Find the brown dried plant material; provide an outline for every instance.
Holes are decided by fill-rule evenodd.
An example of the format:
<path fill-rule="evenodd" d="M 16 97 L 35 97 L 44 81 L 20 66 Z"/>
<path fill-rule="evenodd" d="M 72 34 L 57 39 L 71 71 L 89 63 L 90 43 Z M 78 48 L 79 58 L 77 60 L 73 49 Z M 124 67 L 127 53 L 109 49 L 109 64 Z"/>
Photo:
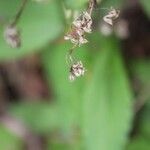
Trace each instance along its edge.
<path fill-rule="evenodd" d="M 70 69 L 70 73 L 69 78 L 70 81 L 74 81 L 77 77 L 83 76 L 85 72 L 85 67 L 84 69 L 83 65 L 81 61 L 77 61 L 79 62 L 73 64 Z"/>
<path fill-rule="evenodd" d="M 65 40 L 70 40 L 73 44 L 81 46 L 79 45 L 81 45 L 88 42 L 85 38 L 85 33 L 91 33 L 91 29 L 92 21 L 91 16 L 87 13 L 89 12 L 83 12 L 83 13 L 79 15 L 79 17 L 73 21 L 71 31 L 65 36 L 64 37 Z"/>
<path fill-rule="evenodd" d="M 4 31 L 4 38 L 8 45 L 13 48 L 17 48 L 20 47 L 21 43 L 20 34 L 19 30 L 14 26 L 7 26 Z"/>
<path fill-rule="evenodd" d="M 113 25 L 115 20 L 119 17 L 120 11 L 116 9 L 115 10 L 112 6 L 110 10 L 108 13 L 108 14 L 103 17 L 103 20 L 110 25 L 114 26 Z"/>

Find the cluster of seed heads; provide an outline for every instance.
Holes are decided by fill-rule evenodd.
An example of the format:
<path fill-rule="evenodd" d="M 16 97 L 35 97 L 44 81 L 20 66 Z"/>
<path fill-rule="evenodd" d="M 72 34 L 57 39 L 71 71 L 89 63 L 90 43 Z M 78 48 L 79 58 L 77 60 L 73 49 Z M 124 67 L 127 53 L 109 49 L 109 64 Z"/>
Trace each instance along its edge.
<path fill-rule="evenodd" d="M 89 40 L 85 39 L 85 33 L 91 33 L 92 29 L 91 30 L 92 23 L 92 19 L 90 14 L 86 11 L 84 12 L 83 12 L 73 21 L 72 26 L 70 32 L 66 35 L 64 37 L 65 40 L 70 40 L 74 45 L 74 47 L 78 46 L 82 46 L 80 45 L 87 43 L 88 41 Z M 76 78 L 77 77 L 83 76 L 85 72 L 85 68 L 84 68 L 82 63 L 81 61 L 73 62 L 72 61 L 72 56 L 71 56 L 73 49 L 71 49 L 71 52 L 69 57 L 71 61 L 72 64 L 70 68 L 70 72 L 69 77 L 70 81 L 74 81 Z"/>
<path fill-rule="evenodd" d="M 71 62 L 69 78 L 70 81 L 74 81 L 77 77 L 83 76 L 85 72 L 85 68 L 83 66 L 82 61 L 73 62 L 72 56 L 71 56 L 73 51 L 76 46 L 81 46 L 83 44 L 87 43 L 88 41 L 85 37 L 85 33 L 91 33 L 92 31 L 91 26 L 92 28 L 92 22 L 91 13 L 88 13 L 88 11 L 84 11 L 86 12 L 82 12 L 72 23 L 71 29 L 66 36 L 65 34 L 64 39 L 66 40 L 70 40 L 73 45 L 74 45 L 72 49 L 71 47 L 69 54 L 69 58 Z M 111 8 L 107 15 L 104 16 L 103 19 L 106 23 L 112 26 L 114 22 L 119 16 L 120 11 L 115 9 L 111 7 Z"/>
<path fill-rule="evenodd" d="M 95 3 L 96 5 L 96 0 L 90 0 L 89 2 L 89 6 L 88 10 L 83 12 L 72 22 L 71 29 L 64 37 L 65 40 L 70 40 L 73 45 L 69 52 L 69 60 L 66 61 L 69 62 L 70 62 L 70 72 L 69 77 L 70 81 L 74 81 L 77 77 L 83 76 L 85 72 L 85 69 L 83 65 L 82 61 L 74 61 L 72 57 L 73 50 L 74 50 L 76 46 L 80 46 L 88 42 L 89 41 L 85 38 L 85 34 L 87 33 L 91 33 L 92 31 L 91 26 L 92 28 L 92 21 L 93 23 L 91 16 Z M 10 23 L 12 24 L 7 25 L 4 31 L 4 38 L 7 44 L 14 48 L 20 47 L 21 43 L 20 33 L 16 26 L 17 23 L 23 11 L 26 4 L 27 0 L 22 0 L 22 3 L 15 17 L 14 18 L 13 22 Z M 112 26 L 113 26 L 114 22 L 119 16 L 120 11 L 115 9 L 111 7 L 107 15 L 104 16 L 103 19 L 106 23 Z M 33 0 L 39 2 L 47 1 L 48 0 Z"/>
<path fill-rule="evenodd" d="M 86 38 L 85 40 L 85 33 L 91 33 L 91 29 L 92 21 L 91 16 L 87 13 L 89 12 L 84 12 L 80 15 L 79 16 L 78 18 L 73 21 L 71 31 L 65 36 L 64 37 L 65 40 L 70 40 L 73 44 L 81 46 L 79 45 L 81 45 L 88 42 Z"/>

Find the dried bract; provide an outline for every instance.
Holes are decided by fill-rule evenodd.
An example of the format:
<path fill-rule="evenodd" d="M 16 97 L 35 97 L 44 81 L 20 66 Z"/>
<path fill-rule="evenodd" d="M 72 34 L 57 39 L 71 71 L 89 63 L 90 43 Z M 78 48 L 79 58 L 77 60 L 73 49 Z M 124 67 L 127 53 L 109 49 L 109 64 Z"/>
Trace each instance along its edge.
<path fill-rule="evenodd" d="M 4 31 L 4 36 L 5 40 L 9 46 L 10 45 L 13 49 L 14 48 L 20 47 L 21 43 L 20 34 L 16 27 L 12 26 L 7 26 Z"/>
<path fill-rule="evenodd" d="M 87 13 L 89 12 L 82 12 L 84 13 L 80 15 L 73 23 L 74 26 L 84 31 L 85 32 L 89 33 L 93 30 L 91 30 L 92 21 L 91 16 Z"/>
<path fill-rule="evenodd" d="M 64 37 L 65 40 L 70 40 L 73 44 L 81 46 L 79 45 L 81 45 L 88 42 L 84 37 L 85 36 L 85 32 L 87 33 L 91 33 L 91 29 L 92 21 L 91 17 L 87 12 L 83 12 L 78 18 L 73 21 L 71 31 L 65 36 Z"/>
<path fill-rule="evenodd" d="M 77 77 L 83 76 L 85 72 L 85 67 L 84 69 L 83 65 L 81 61 L 77 61 L 79 62 L 73 64 L 70 69 L 70 73 L 69 78 L 70 81 L 74 81 L 76 78 Z"/>
<path fill-rule="evenodd" d="M 77 29 L 79 28 L 74 27 L 71 31 L 71 32 L 67 34 L 69 35 L 64 36 L 65 41 L 66 40 L 70 40 L 73 44 L 77 45 L 81 46 L 80 45 L 89 42 L 84 38 L 84 34 L 83 30 Z"/>
<path fill-rule="evenodd" d="M 113 25 L 114 21 L 119 17 L 120 11 L 113 8 L 111 8 L 107 15 L 103 17 L 103 20 L 107 23 L 111 25 Z"/>

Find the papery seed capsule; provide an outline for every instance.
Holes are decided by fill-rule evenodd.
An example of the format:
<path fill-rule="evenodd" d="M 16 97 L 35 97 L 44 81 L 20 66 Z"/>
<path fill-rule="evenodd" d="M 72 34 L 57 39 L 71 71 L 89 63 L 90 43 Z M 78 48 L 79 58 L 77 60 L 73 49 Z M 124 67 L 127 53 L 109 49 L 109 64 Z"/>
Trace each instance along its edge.
<path fill-rule="evenodd" d="M 85 67 L 84 69 L 83 65 L 81 61 L 77 61 L 79 62 L 73 64 L 70 69 L 69 79 L 72 81 L 74 81 L 76 77 L 78 77 L 83 76 L 85 72 Z"/>
<path fill-rule="evenodd" d="M 119 17 L 120 11 L 113 8 L 111 8 L 111 9 L 108 13 L 108 14 L 103 17 L 103 20 L 107 23 L 111 25 L 113 25 L 114 21 L 115 20 Z"/>
<path fill-rule="evenodd" d="M 9 45 L 13 48 L 17 48 L 20 47 L 21 44 L 20 33 L 16 27 L 14 26 L 7 26 L 4 31 L 4 38 L 8 45 Z"/>

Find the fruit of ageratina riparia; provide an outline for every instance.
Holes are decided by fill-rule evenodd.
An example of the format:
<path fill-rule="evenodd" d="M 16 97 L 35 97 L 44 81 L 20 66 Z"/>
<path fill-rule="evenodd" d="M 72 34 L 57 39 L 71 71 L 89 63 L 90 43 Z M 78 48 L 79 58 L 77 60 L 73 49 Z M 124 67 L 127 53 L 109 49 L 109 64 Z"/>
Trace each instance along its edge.
<path fill-rule="evenodd" d="M 19 30 L 14 26 L 10 26 L 12 25 L 8 26 L 7 26 L 4 31 L 4 38 L 7 44 L 13 48 L 17 48 L 20 47 L 21 43 L 20 34 Z"/>

